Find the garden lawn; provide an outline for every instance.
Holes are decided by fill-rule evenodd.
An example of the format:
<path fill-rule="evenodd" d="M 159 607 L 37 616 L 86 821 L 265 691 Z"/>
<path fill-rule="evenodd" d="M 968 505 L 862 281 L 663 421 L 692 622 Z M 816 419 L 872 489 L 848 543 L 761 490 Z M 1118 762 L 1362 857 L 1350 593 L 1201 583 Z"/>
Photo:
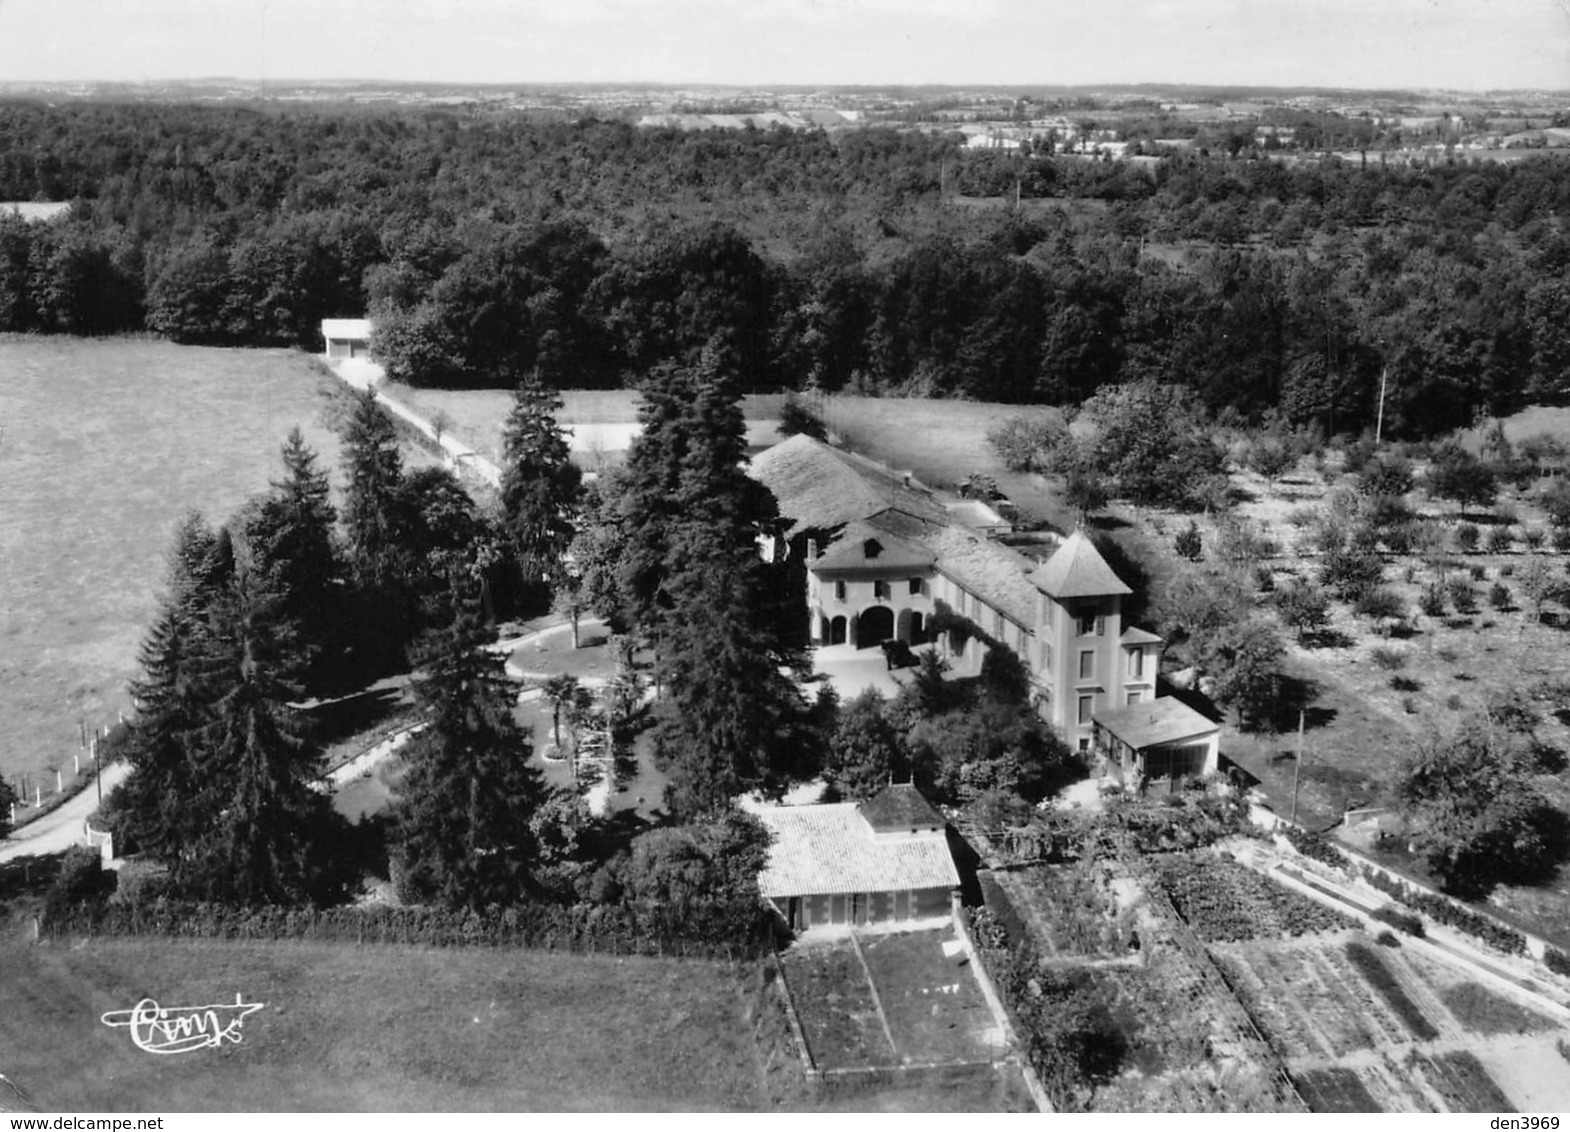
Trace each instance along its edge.
<path fill-rule="evenodd" d="M 89 1111 L 556 1110 L 751 1109 L 763 1104 L 759 1066 L 746 1017 L 747 974 L 723 965 L 652 958 L 611 958 L 517 951 L 338 946 L 295 942 L 232 942 L 126 939 L 31 945 L 14 925 L 0 941 L 0 1069 L 39 1109 Z M 241 1044 L 157 1057 L 134 1048 L 126 1030 L 105 1027 L 99 1016 L 150 996 L 166 1007 L 233 1001 L 236 993 L 264 1007 L 245 1021 Z"/>
<path fill-rule="evenodd" d="M 944 954 L 943 943 L 956 940 L 952 927 L 936 930 L 864 935 L 859 941 L 902 1062 L 908 1063 L 986 1062 L 1002 1058 L 1005 1043 L 963 952 L 952 957 Z"/>
<path fill-rule="evenodd" d="M 0 336 L 0 536 L 0 717 L 7 729 L 0 751 L 0 774 L 15 782 L 25 775 L 52 790 L 55 767 L 70 775 L 82 720 L 88 728 L 111 723 L 130 704 L 125 688 L 165 576 L 165 554 L 181 514 L 194 506 L 217 524 L 281 473 L 279 450 L 290 428 L 298 424 L 325 469 L 335 465 L 339 444 L 326 423 L 341 387 L 304 354 L 280 350 L 230 350 L 175 346 L 154 340 Z"/>

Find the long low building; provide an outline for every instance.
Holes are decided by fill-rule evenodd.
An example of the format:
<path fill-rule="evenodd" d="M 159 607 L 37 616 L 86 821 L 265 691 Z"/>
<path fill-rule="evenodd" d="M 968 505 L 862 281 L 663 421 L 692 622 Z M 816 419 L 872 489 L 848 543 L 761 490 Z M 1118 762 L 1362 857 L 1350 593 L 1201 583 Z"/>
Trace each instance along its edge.
<path fill-rule="evenodd" d="M 957 676 L 978 675 L 986 651 L 999 646 L 1014 650 L 1031 674 L 1037 708 L 1070 744 L 1089 755 L 1097 736 L 1096 721 L 1104 715 L 1154 702 L 1163 642 L 1159 636 L 1123 622 L 1123 600 L 1133 593 L 1082 530 L 1069 535 L 1044 562 L 1033 559 L 956 519 L 956 514 L 913 477 L 799 434 L 755 456 L 751 473 L 774 493 L 785 523 L 783 553 L 806 571 L 807 633 L 813 646 L 871 648 L 890 640 L 941 648 Z M 1209 722 L 1208 742 L 1214 747 L 1220 730 Z"/>
<path fill-rule="evenodd" d="M 759 878 L 760 891 L 793 931 L 833 924 L 857 925 L 900 922 L 948 916 L 959 877 L 948 846 L 945 820 L 912 785 L 892 785 L 866 802 L 764 807 L 754 811 L 772 835 L 768 861 Z"/>

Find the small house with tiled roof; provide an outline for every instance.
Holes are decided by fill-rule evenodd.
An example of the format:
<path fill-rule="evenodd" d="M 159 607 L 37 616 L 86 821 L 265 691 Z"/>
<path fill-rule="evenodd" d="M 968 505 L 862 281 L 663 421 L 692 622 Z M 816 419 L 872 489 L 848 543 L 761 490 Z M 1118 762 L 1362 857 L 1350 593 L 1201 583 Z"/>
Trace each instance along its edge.
<path fill-rule="evenodd" d="M 892 785 L 864 802 L 764 807 L 755 812 L 772 835 L 768 859 L 759 879 L 760 891 L 793 931 L 832 924 L 890 923 L 949 916 L 959 878 L 948 846 L 945 820 L 913 785 Z"/>

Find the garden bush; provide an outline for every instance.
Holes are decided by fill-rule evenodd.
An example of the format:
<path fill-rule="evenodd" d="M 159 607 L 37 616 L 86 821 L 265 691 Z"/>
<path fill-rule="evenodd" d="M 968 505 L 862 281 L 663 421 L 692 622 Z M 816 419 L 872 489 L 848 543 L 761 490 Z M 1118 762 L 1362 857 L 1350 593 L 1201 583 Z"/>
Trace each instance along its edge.
<path fill-rule="evenodd" d="M 1535 552 L 1544 545 L 1546 536 L 1544 531 L 1538 527 L 1523 528 L 1522 540 L 1528 549 Z"/>
<path fill-rule="evenodd" d="M 1553 532 L 1551 542 L 1554 549 L 1563 552 L 1570 551 L 1570 527 L 1557 527 Z"/>
<path fill-rule="evenodd" d="M 1373 649 L 1370 655 L 1373 662 L 1380 670 L 1391 671 L 1397 671 L 1403 669 L 1407 662 L 1407 655 L 1405 650 L 1382 646 Z"/>
<path fill-rule="evenodd" d="M 1570 977 L 1570 955 L 1556 948 L 1548 947 L 1545 951 L 1545 965 L 1552 971 L 1558 974 Z"/>
<path fill-rule="evenodd" d="M 1485 581 L 1487 577 L 1487 572 L 1485 567 L 1480 565 L 1474 565 L 1469 568 L 1469 573 L 1472 581 L 1477 582 Z"/>
<path fill-rule="evenodd" d="M 1419 599 L 1419 607 L 1422 613 L 1428 616 L 1437 618 L 1443 616 L 1447 608 L 1443 589 L 1436 583 L 1432 583 L 1423 589 Z"/>
<path fill-rule="evenodd" d="M 1348 860 L 1335 846 L 1324 838 L 1293 826 L 1284 826 L 1281 831 L 1290 844 L 1305 857 L 1338 868 L 1345 868 Z"/>
<path fill-rule="evenodd" d="M 1487 541 L 1487 548 L 1492 553 L 1503 553 L 1508 552 L 1513 542 L 1512 532 L 1509 526 L 1498 526 L 1490 530 Z"/>
<path fill-rule="evenodd" d="M 1468 522 L 1462 522 L 1456 528 L 1454 534 L 1456 547 L 1460 552 L 1469 554 L 1474 552 L 1478 549 L 1480 534 L 1479 528 L 1475 524 Z"/>
<path fill-rule="evenodd" d="M 1496 610 L 1505 611 L 1512 607 L 1512 596 L 1509 586 L 1497 581 L 1491 585 L 1488 594 L 1489 605 Z"/>
<path fill-rule="evenodd" d="M 1455 575 L 1448 579 L 1446 585 L 1448 600 L 1458 615 L 1469 615 L 1475 612 L 1477 608 L 1476 592 L 1471 582 L 1463 576 Z"/>
<path fill-rule="evenodd" d="M 1397 675 L 1391 678 L 1389 684 L 1394 691 L 1405 693 L 1414 693 L 1422 690 L 1421 682 L 1410 677 Z"/>
<path fill-rule="evenodd" d="M 1420 937 L 1425 935 L 1424 925 L 1420 917 L 1411 913 L 1401 911 L 1393 905 L 1387 904 L 1377 909 L 1371 914 L 1374 919 L 1387 923 L 1411 936 Z"/>

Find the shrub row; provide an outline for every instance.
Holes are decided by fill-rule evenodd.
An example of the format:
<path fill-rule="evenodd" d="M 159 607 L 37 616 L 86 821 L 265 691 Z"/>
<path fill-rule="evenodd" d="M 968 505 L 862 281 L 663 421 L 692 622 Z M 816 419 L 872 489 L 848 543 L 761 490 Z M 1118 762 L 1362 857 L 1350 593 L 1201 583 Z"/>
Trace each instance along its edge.
<path fill-rule="evenodd" d="M 1548 947 L 1545 952 L 1545 963 L 1549 970 L 1561 975 L 1570 976 L 1570 955 L 1553 947 Z"/>
<path fill-rule="evenodd" d="M 1320 836 L 1294 826 L 1284 825 L 1281 829 L 1288 842 L 1305 857 L 1336 868 L 1346 868 L 1347 860 L 1335 846 Z"/>
<path fill-rule="evenodd" d="M 1499 924 L 1490 918 L 1461 906 L 1448 899 L 1413 888 L 1374 869 L 1365 869 L 1365 878 L 1374 887 L 1426 915 L 1438 923 L 1460 930 L 1508 954 L 1526 954 L 1526 939 L 1522 933 Z"/>
<path fill-rule="evenodd" d="M 750 903 L 702 902 L 677 910 L 662 906 L 531 904 L 483 911 L 379 907 L 242 907 L 161 899 L 135 906 L 122 903 L 79 904 L 47 910 L 39 929 L 55 937 L 80 934 L 236 939 L 288 939 L 370 944 L 409 944 L 442 947 L 486 946 L 625 955 L 654 955 L 735 960 L 755 957 L 770 951 L 772 924 L 761 907 Z"/>

